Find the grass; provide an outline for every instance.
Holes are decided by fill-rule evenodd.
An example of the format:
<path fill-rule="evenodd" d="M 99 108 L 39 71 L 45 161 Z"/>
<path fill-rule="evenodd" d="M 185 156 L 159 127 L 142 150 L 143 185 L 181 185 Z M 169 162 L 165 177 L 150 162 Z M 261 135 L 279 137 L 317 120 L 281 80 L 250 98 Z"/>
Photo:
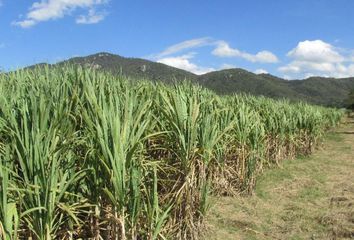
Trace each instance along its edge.
<path fill-rule="evenodd" d="M 311 156 L 283 162 L 279 169 L 267 169 L 258 180 L 254 196 L 227 198 L 219 198 L 214 200 L 214 207 L 208 217 L 208 221 L 210 228 L 209 239 L 349 239 L 354 236 L 354 226 L 352 221 L 354 214 L 354 185 L 351 177 L 354 170 L 354 161 L 352 147 L 354 143 L 352 135 L 340 133 L 354 129 L 353 123 L 342 125 L 332 133 L 327 134 L 323 145 Z M 231 222 L 236 220 L 247 222 L 247 225 L 232 226 Z"/>

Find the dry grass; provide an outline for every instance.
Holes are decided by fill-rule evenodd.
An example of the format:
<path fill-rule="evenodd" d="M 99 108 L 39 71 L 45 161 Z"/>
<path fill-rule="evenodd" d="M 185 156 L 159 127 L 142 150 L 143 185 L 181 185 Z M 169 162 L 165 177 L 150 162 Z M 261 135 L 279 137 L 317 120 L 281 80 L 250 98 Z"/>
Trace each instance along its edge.
<path fill-rule="evenodd" d="M 353 132 L 354 126 L 352 118 L 327 136 L 325 143 L 312 157 L 300 158 L 285 162 L 280 169 L 272 169 L 265 171 L 257 183 L 255 195 L 247 197 L 231 197 L 214 199 L 214 205 L 211 209 L 208 219 L 209 230 L 206 239 L 328 239 L 354 239 L 354 183 L 353 179 L 354 171 L 354 134 L 348 134 Z"/>

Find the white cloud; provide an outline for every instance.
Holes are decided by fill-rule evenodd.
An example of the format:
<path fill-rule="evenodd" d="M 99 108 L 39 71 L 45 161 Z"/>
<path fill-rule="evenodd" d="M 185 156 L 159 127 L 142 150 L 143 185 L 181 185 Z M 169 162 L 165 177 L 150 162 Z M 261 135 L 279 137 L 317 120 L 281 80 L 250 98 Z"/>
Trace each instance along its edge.
<path fill-rule="evenodd" d="M 232 69 L 238 67 L 236 65 L 230 64 L 222 64 L 220 68 L 221 69 Z"/>
<path fill-rule="evenodd" d="M 6 44 L 5 46 L 5 43 L 0 43 L 0 49 L 5 48 Z"/>
<path fill-rule="evenodd" d="M 23 28 L 28 28 L 33 26 L 37 24 L 37 22 L 33 20 L 29 19 L 26 19 L 26 20 L 15 22 L 12 24 L 19 26 Z"/>
<path fill-rule="evenodd" d="M 215 46 L 215 48 L 212 52 L 213 55 L 220 57 L 239 57 L 251 62 L 270 63 L 274 63 L 278 62 L 278 58 L 274 54 L 269 51 L 261 51 L 255 54 L 252 54 L 235 49 L 231 48 L 227 42 L 223 41 L 215 41 L 208 37 L 198 38 L 185 41 L 171 46 L 159 53 L 149 57 L 152 58 L 158 59 L 189 49 L 196 48 L 208 46 Z"/>
<path fill-rule="evenodd" d="M 81 24 L 95 24 L 101 21 L 105 18 L 106 14 L 107 13 L 97 13 L 94 9 L 90 9 L 88 15 L 81 15 L 76 18 L 76 23 Z"/>
<path fill-rule="evenodd" d="M 344 57 L 340 55 L 332 45 L 321 40 L 316 40 L 312 41 L 306 40 L 307 41 L 299 42 L 297 46 L 288 53 L 287 56 L 296 59 L 300 61 L 317 62 L 329 62 L 336 63 L 344 61 Z"/>
<path fill-rule="evenodd" d="M 350 58 L 350 61 L 354 62 L 354 51 L 352 51 L 349 58 Z"/>
<path fill-rule="evenodd" d="M 282 78 L 286 80 L 291 80 L 292 78 L 288 75 L 283 75 L 283 77 Z"/>
<path fill-rule="evenodd" d="M 245 52 L 239 50 L 234 48 L 231 48 L 227 42 L 223 41 L 219 41 L 216 43 L 216 47 L 212 52 L 212 54 L 219 57 L 239 57 L 251 62 L 270 63 L 274 63 L 278 62 L 278 57 L 269 51 L 261 51 L 255 54 L 252 54 Z"/>
<path fill-rule="evenodd" d="M 191 61 L 194 57 L 196 53 L 192 52 L 183 55 L 179 55 L 175 56 L 174 55 L 183 51 L 201 47 L 209 45 L 213 45 L 213 41 L 207 37 L 202 38 L 198 38 L 185 41 L 171 46 L 167 48 L 160 53 L 149 56 L 149 58 L 161 63 L 178 68 L 198 74 L 202 74 L 216 70 L 210 67 L 205 67 L 199 66 Z"/>
<path fill-rule="evenodd" d="M 31 27 L 41 22 L 58 19 L 70 14 L 75 10 L 79 8 L 86 9 L 90 9 L 92 12 L 96 6 L 103 4 L 107 2 L 107 0 L 42 0 L 39 2 L 34 2 L 30 8 L 24 20 L 16 21 L 12 24 L 25 28 Z M 88 16 L 85 18 L 82 16 L 77 19 L 82 24 L 86 19 L 86 22 L 97 22 L 103 19 L 105 15 L 99 15 L 91 14 L 91 17 L 89 12 Z M 101 17 L 101 19 L 98 18 Z"/>
<path fill-rule="evenodd" d="M 151 55 L 147 57 L 158 62 L 182 69 L 198 74 L 203 74 L 211 71 L 215 71 L 216 69 L 212 67 L 207 67 L 199 66 L 191 60 L 195 57 L 195 53 L 182 54 L 187 50 L 204 47 L 213 47 L 214 49 L 212 52 L 213 55 L 221 57 L 240 57 L 246 60 L 253 62 L 273 63 L 278 61 L 277 57 L 272 53 L 268 51 L 261 51 L 254 55 L 241 51 L 237 49 L 233 49 L 229 46 L 227 42 L 223 41 L 217 41 L 212 39 L 208 37 L 198 38 L 185 41 L 179 43 L 171 46 L 159 53 Z M 226 69 L 235 68 L 235 66 L 230 64 L 223 64 L 219 69 Z"/>
<path fill-rule="evenodd" d="M 211 39 L 207 37 L 203 37 L 205 38 L 198 38 L 185 41 L 179 43 L 171 46 L 159 53 L 154 56 L 156 58 L 160 58 L 177 53 L 178 52 L 189 49 L 196 48 L 208 45 L 213 43 L 212 42 Z"/>
<path fill-rule="evenodd" d="M 311 73 L 307 73 L 304 77 L 305 79 L 308 78 L 316 76 L 315 74 Z M 329 77 L 325 75 L 324 75 L 323 77 Z"/>
<path fill-rule="evenodd" d="M 311 76 L 338 77 L 348 77 L 354 75 L 353 59 L 348 56 L 343 55 L 338 49 L 330 44 L 325 42 L 321 40 L 316 40 L 312 41 L 307 40 L 299 43 L 295 48 L 288 52 L 287 56 L 293 59 L 289 64 L 282 66 L 278 68 L 279 71 L 291 76 L 293 78 L 305 78 Z"/>
<path fill-rule="evenodd" d="M 264 69 L 257 69 L 253 72 L 256 74 L 268 74 L 268 71 Z"/>
<path fill-rule="evenodd" d="M 193 57 L 194 59 L 194 54 L 192 53 L 188 54 L 174 57 L 168 57 L 160 59 L 156 62 L 158 62 L 171 66 L 189 71 L 199 75 L 202 74 L 216 70 L 214 68 L 204 67 L 199 66 L 194 63 L 193 63 L 190 61 Z"/>

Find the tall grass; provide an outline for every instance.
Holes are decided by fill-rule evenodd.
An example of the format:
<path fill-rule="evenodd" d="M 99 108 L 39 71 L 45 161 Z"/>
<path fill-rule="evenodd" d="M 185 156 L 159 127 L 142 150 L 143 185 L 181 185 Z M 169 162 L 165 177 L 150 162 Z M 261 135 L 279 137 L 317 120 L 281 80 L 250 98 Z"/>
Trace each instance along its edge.
<path fill-rule="evenodd" d="M 197 239 L 203 226 L 203 218 L 208 208 L 208 197 L 212 194 L 232 195 L 251 191 L 256 183 L 256 177 L 265 167 L 296 156 L 310 154 L 321 139 L 326 130 L 338 123 L 342 115 L 341 111 L 299 103 L 292 103 L 245 95 L 219 96 L 210 91 L 189 83 L 182 83 L 170 86 L 155 83 L 130 81 L 123 77 L 68 66 L 63 69 L 47 69 L 23 70 L 0 75 L 0 236 L 4 239 L 88 239 Z"/>

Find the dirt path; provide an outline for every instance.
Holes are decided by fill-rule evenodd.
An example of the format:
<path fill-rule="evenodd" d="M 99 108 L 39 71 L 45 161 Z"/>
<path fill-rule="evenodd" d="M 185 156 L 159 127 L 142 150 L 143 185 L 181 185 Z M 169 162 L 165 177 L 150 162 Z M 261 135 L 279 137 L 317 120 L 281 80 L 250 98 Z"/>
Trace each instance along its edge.
<path fill-rule="evenodd" d="M 211 239 L 229 240 L 242 239 L 248 240 L 259 239 L 354 239 L 354 120 L 351 119 L 328 135 L 322 147 L 309 157 L 284 162 L 281 168 L 267 170 L 259 179 L 254 196 L 247 197 L 225 197 L 214 200 L 207 220 L 210 231 L 207 235 Z"/>

